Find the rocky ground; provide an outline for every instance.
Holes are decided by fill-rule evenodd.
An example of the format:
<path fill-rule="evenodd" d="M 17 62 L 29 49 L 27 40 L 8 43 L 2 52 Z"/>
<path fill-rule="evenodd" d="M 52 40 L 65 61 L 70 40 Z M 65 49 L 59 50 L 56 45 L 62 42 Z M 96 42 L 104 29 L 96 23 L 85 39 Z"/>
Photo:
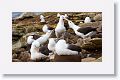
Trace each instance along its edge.
<path fill-rule="evenodd" d="M 82 48 L 82 52 L 80 53 L 87 55 L 85 54 L 89 54 L 90 55 L 86 58 L 87 57 L 83 57 L 81 61 L 84 62 L 101 62 L 102 60 L 102 13 L 100 12 L 73 12 L 75 13 L 63 12 L 59 14 L 63 14 L 67 13 L 69 17 L 69 19 L 73 21 L 76 25 L 78 25 L 82 27 L 96 27 L 98 33 L 94 36 L 90 38 L 87 38 L 84 40 L 77 36 L 75 34 L 72 29 L 68 29 L 65 37 L 66 41 L 71 44 L 75 44 L 81 47 Z M 12 61 L 15 62 L 31 62 L 30 58 L 30 54 L 28 52 L 26 48 L 26 41 L 28 36 L 34 34 L 41 35 L 43 34 L 42 29 L 43 25 L 44 24 L 40 23 L 39 15 L 37 15 L 33 13 L 27 13 L 17 18 L 12 20 Z M 45 20 L 46 20 L 48 24 L 54 28 L 55 28 L 59 18 L 57 18 L 57 14 L 56 12 L 50 13 L 52 12 L 46 12 L 44 13 L 40 13 L 43 14 L 45 16 Z M 89 23 L 85 23 L 83 22 L 85 18 L 85 17 L 89 16 L 92 20 L 94 22 Z M 51 58 L 40 60 L 44 62 L 46 62 L 53 61 L 51 60 L 55 57 L 53 56 L 49 57 Z M 67 21 L 65 21 L 65 26 L 68 27 Z"/>

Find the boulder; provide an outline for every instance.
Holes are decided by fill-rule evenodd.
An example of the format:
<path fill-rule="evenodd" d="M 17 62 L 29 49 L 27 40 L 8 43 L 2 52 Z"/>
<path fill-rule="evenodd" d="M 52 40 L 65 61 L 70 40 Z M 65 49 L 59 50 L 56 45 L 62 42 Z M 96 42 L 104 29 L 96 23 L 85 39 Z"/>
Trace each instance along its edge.
<path fill-rule="evenodd" d="M 12 49 L 15 50 L 13 49 L 18 49 L 22 47 L 26 46 L 27 42 L 27 37 L 31 35 L 42 35 L 44 33 L 42 32 L 30 32 L 32 33 L 28 33 L 20 38 L 16 43 L 12 45 Z"/>
<path fill-rule="evenodd" d="M 32 12 L 24 12 L 19 16 L 14 19 L 19 19 L 27 17 L 34 17 L 36 14 Z"/>
<path fill-rule="evenodd" d="M 94 38 L 92 39 L 86 43 L 85 42 L 82 46 L 81 45 L 82 49 L 89 50 L 102 50 L 102 38 Z"/>
<path fill-rule="evenodd" d="M 89 58 L 85 58 L 80 61 L 82 62 L 93 62 L 97 59 L 96 58 L 88 57 Z"/>
<path fill-rule="evenodd" d="M 98 28 L 101 23 L 102 25 L 102 22 L 100 21 L 96 21 L 96 22 L 84 23 L 79 24 L 80 27 L 91 27 Z"/>
<path fill-rule="evenodd" d="M 93 62 L 102 62 L 102 57 L 100 57 Z"/>
<path fill-rule="evenodd" d="M 23 62 L 21 60 L 17 59 L 12 59 L 12 62 Z"/>
<path fill-rule="evenodd" d="M 77 35 L 66 32 L 60 37 L 63 38 L 65 41 L 66 39 L 66 42 L 70 44 L 74 44 L 77 43 L 78 38 L 79 40 L 79 36 L 77 36 Z"/>
<path fill-rule="evenodd" d="M 102 21 L 102 14 L 97 14 L 96 17 L 95 15 L 93 19 L 96 21 Z"/>
<path fill-rule="evenodd" d="M 22 51 L 18 57 L 18 59 L 22 61 L 22 62 L 26 62 L 30 61 L 30 57 L 32 56 L 29 55 L 31 54 L 26 51 L 23 52 Z"/>

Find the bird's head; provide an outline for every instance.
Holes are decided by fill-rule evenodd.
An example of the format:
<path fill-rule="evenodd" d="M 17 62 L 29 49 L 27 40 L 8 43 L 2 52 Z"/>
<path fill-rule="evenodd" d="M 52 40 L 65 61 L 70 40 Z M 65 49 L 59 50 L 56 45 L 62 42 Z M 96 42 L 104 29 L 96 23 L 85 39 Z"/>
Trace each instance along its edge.
<path fill-rule="evenodd" d="M 40 15 L 40 18 L 43 19 L 45 17 L 42 15 Z"/>
<path fill-rule="evenodd" d="M 60 13 L 59 14 L 58 12 L 57 17 L 60 17 Z"/>
<path fill-rule="evenodd" d="M 32 44 L 33 40 L 34 42 L 33 36 L 28 36 L 27 41 L 28 44 Z"/>
<path fill-rule="evenodd" d="M 76 25 L 70 20 L 66 19 L 68 22 L 69 27 L 72 28 L 74 27 L 72 26 Z"/>
<path fill-rule="evenodd" d="M 65 16 L 64 15 L 60 15 L 60 19 L 65 19 Z"/>
<path fill-rule="evenodd" d="M 65 13 L 64 18 L 68 18 L 68 15 L 66 14 Z"/>

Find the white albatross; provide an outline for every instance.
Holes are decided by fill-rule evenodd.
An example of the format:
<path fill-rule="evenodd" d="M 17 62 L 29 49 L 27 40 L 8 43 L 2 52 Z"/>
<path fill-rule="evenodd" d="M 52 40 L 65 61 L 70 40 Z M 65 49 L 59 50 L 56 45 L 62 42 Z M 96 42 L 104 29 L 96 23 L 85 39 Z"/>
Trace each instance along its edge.
<path fill-rule="evenodd" d="M 55 46 L 59 39 L 55 38 L 49 38 L 48 47 L 48 49 L 52 51 L 54 54 L 55 52 Z"/>
<path fill-rule="evenodd" d="M 51 27 L 46 24 L 45 24 L 42 29 L 44 33 L 45 33 L 54 29 L 54 28 Z"/>
<path fill-rule="evenodd" d="M 34 41 L 31 46 L 30 53 L 31 51 L 31 60 L 42 59 L 42 58 L 46 58 L 47 56 L 43 54 L 39 51 L 40 47 L 39 46 L 39 42 L 35 41 Z"/>
<path fill-rule="evenodd" d="M 60 17 L 60 13 L 59 14 L 58 12 L 57 17 Z"/>
<path fill-rule="evenodd" d="M 49 31 L 45 34 L 41 35 L 41 37 L 40 37 L 33 42 L 34 44 L 37 43 L 36 45 L 40 46 L 38 47 L 42 46 L 46 41 L 47 43 L 47 41 L 49 38 L 52 32 L 53 31 Z"/>
<path fill-rule="evenodd" d="M 86 17 L 84 21 L 84 23 L 90 23 L 91 21 L 90 17 Z"/>
<path fill-rule="evenodd" d="M 84 38 L 90 37 L 96 34 L 96 29 L 98 28 L 88 27 L 80 27 L 76 25 L 71 21 L 67 19 L 66 19 L 68 22 L 69 27 L 73 29 L 76 35 L 81 37 Z"/>
<path fill-rule="evenodd" d="M 64 16 L 62 15 L 60 15 L 59 21 L 55 29 L 55 33 L 57 38 L 59 38 L 66 30 L 65 26 L 64 25 L 64 20 L 63 22 Z"/>
<path fill-rule="evenodd" d="M 39 22 L 45 22 L 45 18 L 44 20 L 45 17 L 42 15 L 40 15 L 40 19 L 41 21 Z"/>
<path fill-rule="evenodd" d="M 41 36 L 38 35 L 31 35 L 27 37 L 27 45 L 26 49 L 30 54 L 30 49 L 33 42 Z"/>
<path fill-rule="evenodd" d="M 28 36 L 27 40 L 27 44 L 32 44 L 32 42 L 36 39 L 33 39 L 33 36 Z"/>
<path fill-rule="evenodd" d="M 79 55 L 80 51 L 81 53 L 81 48 L 78 46 L 70 44 L 67 44 L 65 40 L 63 39 L 62 39 L 58 41 L 55 46 L 55 50 L 57 55 Z"/>

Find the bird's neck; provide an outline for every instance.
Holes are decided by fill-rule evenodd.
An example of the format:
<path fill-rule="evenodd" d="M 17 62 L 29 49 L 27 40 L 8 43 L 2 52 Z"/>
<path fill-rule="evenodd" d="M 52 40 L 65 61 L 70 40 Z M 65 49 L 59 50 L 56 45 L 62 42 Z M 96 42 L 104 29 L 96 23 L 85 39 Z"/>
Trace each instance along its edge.
<path fill-rule="evenodd" d="M 41 22 L 45 22 L 45 19 L 43 18 L 41 18 Z"/>
<path fill-rule="evenodd" d="M 52 33 L 46 33 L 44 36 L 44 37 L 49 38 L 51 34 Z"/>
<path fill-rule="evenodd" d="M 71 28 L 75 31 L 77 30 L 81 27 L 79 27 L 75 25 Z"/>
<path fill-rule="evenodd" d="M 62 18 L 60 18 L 59 21 L 58 25 L 59 24 L 64 25 L 64 22 Z"/>
<path fill-rule="evenodd" d="M 38 53 L 39 52 L 39 48 L 37 48 L 33 46 L 31 46 L 31 51 L 30 49 L 31 53 L 31 54 Z"/>

